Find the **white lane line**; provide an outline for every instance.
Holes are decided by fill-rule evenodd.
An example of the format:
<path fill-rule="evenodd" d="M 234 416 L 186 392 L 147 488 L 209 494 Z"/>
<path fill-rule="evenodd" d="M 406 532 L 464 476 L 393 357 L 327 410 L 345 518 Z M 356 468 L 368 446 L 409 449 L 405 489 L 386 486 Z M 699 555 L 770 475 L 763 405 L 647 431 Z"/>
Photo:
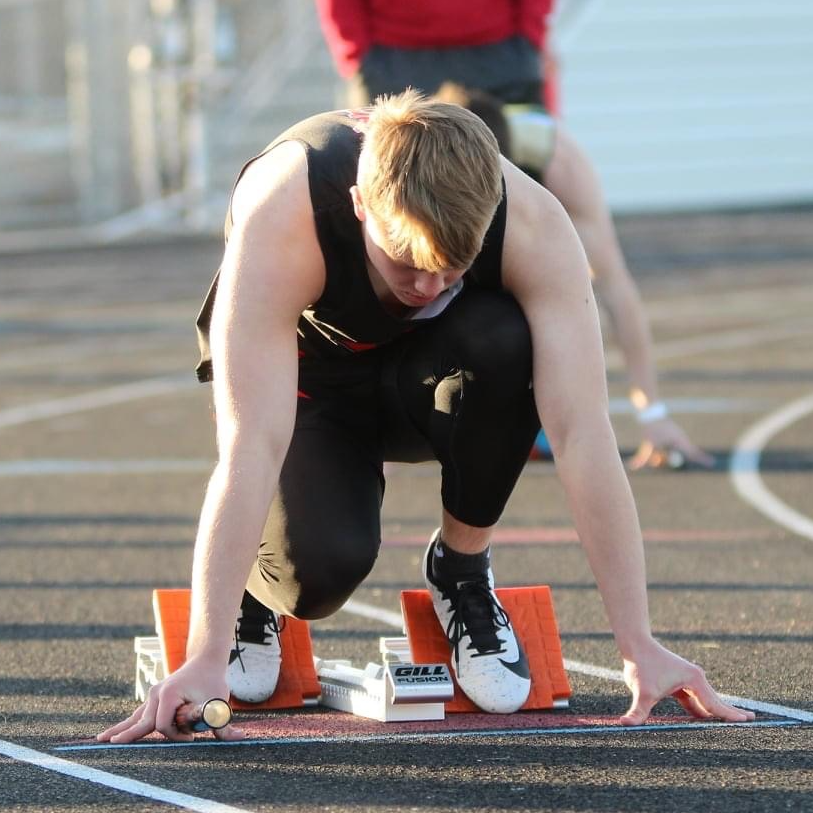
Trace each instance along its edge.
<path fill-rule="evenodd" d="M 108 788 L 166 803 L 188 810 L 203 813 L 245 813 L 246 808 L 239 808 L 217 802 L 162 788 L 146 783 L 75 763 L 0 739 L 0 754 L 15 760 L 71 777 L 101 785 Z"/>
<path fill-rule="evenodd" d="M 0 461 L 0 477 L 46 476 L 57 475 L 121 475 L 160 473 L 183 473 L 211 471 L 215 464 L 215 460 L 195 459 L 82 459 L 60 458 L 29 458 Z M 157 379 L 139 383 L 137 388 L 105 390 L 95 394 L 89 393 L 79 396 L 81 400 L 67 399 L 45 402 L 46 410 L 41 409 L 42 404 L 0 411 L 0 427 L 55 417 L 57 414 L 42 414 L 46 411 L 63 415 L 68 413 L 165 393 L 193 386 L 185 376 L 175 384 L 175 379 Z M 677 398 L 666 401 L 671 414 L 699 413 L 707 414 L 763 411 L 770 402 L 753 399 L 704 398 Z M 619 398 L 610 400 L 610 413 L 615 414 L 631 414 L 633 409 L 627 398 Z M 410 467 L 410 475 L 416 475 L 415 467 Z M 163 384 L 169 381 L 169 390 Z"/>
<path fill-rule="evenodd" d="M 185 389 L 190 389 L 196 386 L 195 378 L 185 374 L 142 380 L 118 386 L 38 403 L 23 405 L 0 410 L 0 429 L 85 411 L 145 398 L 173 393 Z"/>
<path fill-rule="evenodd" d="M 802 722 L 813 723 L 813 713 L 798 709 L 781 705 L 763 702 L 737 696 L 721 694 L 720 696 L 723 701 L 737 707 L 785 717 Z"/>
<path fill-rule="evenodd" d="M 702 335 L 690 338 L 657 343 L 653 348 L 653 356 L 657 361 L 702 354 L 712 350 L 723 351 L 739 349 L 789 339 L 794 339 L 813 333 L 813 325 L 807 316 L 806 318 L 776 325 L 771 324 L 742 330 L 734 330 Z M 618 350 L 612 349 L 606 352 L 607 365 L 615 367 L 623 363 L 623 357 Z"/>
<path fill-rule="evenodd" d="M 125 339 L 116 339 L 111 336 L 107 336 L 76 340 L 66 344 L 64 339 L 59 344 L 40 345 L 25 347 L 6 352 L 0 360 L 0 371 L 24 368 L 28 373 L 33 367 L 47 365 L 53 366 L 69 364 L 102 355 L 109 356 L 113 354 L 129 355 L 158 347 L 166 347 L 168 340 L 166 332 L 137 336 L 129 336 Z"/>
<path fill-rule="evenodd" d="M 197 459 L 168 459 L 129 459 L 107 460 L 67 459 L 39 459 L 0 461 L 0 478 L 7 477 L 69 475 L 101 475 L 175 473 L 192 473 L 212 471 L 215 465 L 215 460 Z"/>
<path fill-rule="evenodd" d="M 679 414 L 722 414 L 743 413 L 761 411 L 774 403 L 763 399 L 729 398 L 692 398 L 691 397 L 665 399 L 670 413 L 674 415 Z M 611 398 L 609 402 L 609 414 L 632 414 L 636 411 L 628 398 Z"/>
<path fill-rule="evenodd" d="M 572 671 L 615 682 L 623 682 L 624 679 L 622 671 L 607 668 L 568 659 L 564 659 L 564 666 L 567 671 Z"/>
<path fill-rule="evenodd" d="M 8 370 L 22 367 L 30 370 L 31 367 L 44 364 L 57 365 L 85 359 L 95 353 L 99 353 L 104 349 L 109 350 L 111 344 L 98 340 L 85 340 L 66 345 L 62 343 L 55 345 L 39 346 L 7 352 L 0 360 L 0 370 Z"/>
<path fill-rule="evenodd" d="M 748 321 L 753 324 L 776 324 L 794 316 L 790 309 L 797 315 L 809 314 L 813 299 L 813 286 L 807 282 L 800 285 L 784 285 L 759 289 L 747 288 L 739 291 L 705 292 L 701 295 L 680 293 L 648 299 L 646 303 L 646 314 L 651 323 L 679 324 L 684 320 L 709 319 L 714 324 L 721 325 L 721 318 L 728 320 L 729 327 Z"/>
<path fill-rule="evenodd" d="M 374 620 L 380 621 L 388 625 L 403 630 L 403 618 L 401 614 L 384 609 L 358 601 L 354 599 L 350 599 L 345 603 L 341 609 L 352 614 Z"/>
<path fill-rule="evenodd" d="M 625 734 L 629 732 L 649 732 L 722 728 L 764 728 L 793 727 L 801 725 L 800 721 L 787 719 L 740 723 L 693 721 L 674 723 L 653 723 L 634 726 L 612 725 L 544 727 L 523 729 L 517 728 L 470 730 L 462 730 L 351 735 L 337 735 L 290 737 L 221 741 L 214 738 L 197 740 L 193 742 L 154 741 L 126 744 L 97 744 L 57 746 L 52 750 L 60 752 L 75 751 L 136 749 L 259 746 L 372 743 L 394 741 L 419 741 L 426 740 L 505 736 L 518 737 L 581 734 Z"/>
<path fill-rule="evenodd" d="M 740 497 L 770 519 L 794 533 L 809 540 L 813 540 L 813 520 L 789 506 L 767 489 L 759 473 L 760 456 L 763 449 L 774 436 L 784 429 L 813 412 L 813 393 L 786 405 L 757 422 L 737 439 L 729 465 L 729 474 L 735 490 Z"/>
<path fill-rule="evenodd" d="M 729 695 L 720 695 L 724 701 L 742 708 L 783 716 L 798 721 L 813 722 L 813 713 L 802 710 Z M 401 615 L 378 607 L 354 600 L 346 602 L 341 609 L 349 613 L 380 621 L 391 626 L 401 629 L 403 624 Z M 582 662 L 564 659 L 565 670 L 580 673 L 612 681 L 623 681 L 623 672 Z"/>
<path fill-rule="evenodd" d="M 118 404 L 142 398 L 152 397 L 195 387 L 197 382 L 190 376 L 182 374 L 174 376 L 162 377 L 133 382 L 119 386 L 33 404 L 23 405 L 0 410 L 0 429 Z M 787 324 L 780 328 L 769 326 L 761 328 L 695 337 L 690 340 L 681 340 L 656 346 L 654 350 L 656 358 L 660 359 L 713 349 L 740 347 L 798 335 L 803 332 L 811 332 L 810 325 L 806 322 Z M 750 409 L 750 403 L 741 399 L 674 399 L 673 412 L 716 412 L 732 410 L 743 411 Z M 624 398 L 613 403 L 613 412 L 621 412 L 630 409 Z M 611 350 L 607 356 L 608 364 L 617 364 L 620 357 Z"/>
<path fill-rule="evenodd" d="M 181 191 L 132 209 L 105 221 L 86 226 L 77 226 L 25 229 L 13 231 L 4 231 L 0 236 L 0 253 L 24 253 L 46 249 L 62 249 L 112 243 L 137 233 L 158 230 L 162 232 L 180 215 L 188 198 L 188 192 Z M 17 4 L 17 0 L 0 0 L 0 6 L 9 3 Z M 205 227 L 198 232 L 208 234 Z"/>

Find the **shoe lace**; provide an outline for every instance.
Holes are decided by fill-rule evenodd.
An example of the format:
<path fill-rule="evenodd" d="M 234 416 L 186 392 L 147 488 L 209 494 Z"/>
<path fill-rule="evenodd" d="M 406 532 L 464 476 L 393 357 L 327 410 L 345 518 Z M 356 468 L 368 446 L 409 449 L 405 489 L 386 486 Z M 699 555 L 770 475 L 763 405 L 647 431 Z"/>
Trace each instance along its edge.
<path fill-rule="evenodd" d="M 285 627 L 285 617 L 276 615 L 273 611 L 267 610 L 261 613 L 252 614 L 242 613 L 235 626 L 235 643 L 230 656 L 230 662 L 239 661 L 241 667 L 245 672 L 245 666 L 242 659 L 242 654 L 246 649 L 240 643 L 249 643 L 266 646 L 270 645 L 274 636 L 278 639 L 280 634 Z"/>
<path fill-rule="evenodd" d="M 453 604 L 453 611 L 447 627 L 446 633 L 454 652 L 455 661 L 459 664 L 459 647 L 463 638 L 468 635 L 471 640 L 466 649 L 475 651 L 471 657 L 479 657 L 504 653 L 506 650 L 497 634 L 500 628 L 507 628 L 510 624 L 509 617 L 497 601 L 486 578 L 460 583 L 456 591 L 457 596 L 449 596 Z"/>

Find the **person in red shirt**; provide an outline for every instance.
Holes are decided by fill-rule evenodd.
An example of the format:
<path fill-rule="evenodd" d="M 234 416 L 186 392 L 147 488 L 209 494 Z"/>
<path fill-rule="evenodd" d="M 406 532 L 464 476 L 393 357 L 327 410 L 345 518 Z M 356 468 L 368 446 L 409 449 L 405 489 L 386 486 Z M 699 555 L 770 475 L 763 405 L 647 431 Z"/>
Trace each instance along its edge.
<path fill-rule="evenodd" d="M 597 292 L 626 363 L 632 403 L 641 428 L 641 444 L 629 464 L 632 469 L 689 461 L 709 468 L 715 460 L 692 442 L 680 426 L 670 418 L 666 405 L 660 400 L 650 332 L 638 289 L 627 267 L 595 168 L 579 144 L 549 113 L 545 102 L 555 95 L 555 87 L 546 82 L 542 56 L 546 47 L 547 22 L 556 0 L 415 0 L 407 4 L 378 0 L 317 0 L 320 23 L 338 71 L 347 81 L 347 103 L 352 107 L 366 106 L 379 96 L 398 93 L 410 86 L 430 95 L 450 81 L 468 89 L 484 91 L 501 102 L 511 130 L 512 161 L 527 170 L 560 201 L 574 224 L 586 252 Z"/>
<path fill-rule="evenodd" d="M 552 10 L 553 0 L 510 0 L 506 3 L 487 0 L 450 0 L 440 3 L 429 0 L 401 4 L 383 0 L 316 0 L 322 29 L 340 75 L 350 81 L 350 104 L 357 107 L 366 104 L 379 95 L 396 92 L 395 86 L 411 85 L 430 95 L 446 80 L 485 90 L 508 102 L 539 102 L 542 85 L 540 54 L 545 47 L 546 19 Z"/>

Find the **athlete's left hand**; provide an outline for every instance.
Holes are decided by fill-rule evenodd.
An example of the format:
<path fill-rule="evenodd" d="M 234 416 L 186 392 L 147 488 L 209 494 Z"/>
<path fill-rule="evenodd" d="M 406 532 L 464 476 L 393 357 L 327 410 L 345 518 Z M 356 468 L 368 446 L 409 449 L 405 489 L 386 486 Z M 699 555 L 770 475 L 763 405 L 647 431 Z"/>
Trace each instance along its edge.
<path fill-rule="evenodd" d="M 665 467 L 682 468 L 688 461 L 706 468 L 712 468 L 715 464 L 715 458 L 704 451 L 693 443 L 682 428 L 667 417 L 642 426 L 644 439 L 633 457 L 628 461 L 627 466 L 632 472 L 646 467 L 659 468 Z"/>
<path fill-rule="evenodd" d="M 211 657 L 198 656 L 189 658 L 181 667 L 150 688 L 145 701 L 127 718 L 97 735 L 97 740 L 117 744 L 126 744 L 150 735 L 155 730 L 171 741 L 190 742 L 195 738 L 191 732 L 179 729 L 176 723 L 176 713 L 179 707 L 189 702 L 200 704 L 211 698 L 229 697 L 224 665 L 220 661 Z M 214 737 L 219 740 L 237 740 L 245 738 L 245 732 L 230 723 L 222 728 L 213 730 Z"/>
<path fill-rule="evenodd" d="M 728 722 L 749 722 L 755 719 L 754 712 L 737 708 L 723 701 L 707 681 L 704 671 L 698 666 L 680 657 L 653 640 L 646 650 L 636 655 L 635 659 L 624 659 L 624 679 L 632 695 L 632 701 L 628 710 L 620 719 L 621 724 L 629 726 L 644 724 L 656 703 L 667 697 L 673 697 L 694 717 L 705 719 L 717 719 Z"/>

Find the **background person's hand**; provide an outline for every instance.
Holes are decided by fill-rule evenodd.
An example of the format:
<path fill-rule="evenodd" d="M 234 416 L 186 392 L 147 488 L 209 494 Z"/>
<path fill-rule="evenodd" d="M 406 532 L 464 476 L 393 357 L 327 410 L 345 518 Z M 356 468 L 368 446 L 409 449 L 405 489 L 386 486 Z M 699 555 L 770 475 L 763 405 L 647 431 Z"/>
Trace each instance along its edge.
<path fill-rule="evenodd" d="M 175 723 L 175 715 L 178 708 L 188 702 L 201 704 L 212 698 L 229 698 L 223 667 L 192 661 L 187 662 L 178 670 L 150 689 L 147 699 L 127 718 L 97 735 L 97 740 L 114 744 L 126 744 L 142 738 L 156 731 L 173 741 L 188 742 L 194 739 L 194 734 L 179 731 Z M 234 740 L 243 739 L 245 735 L 243 731 L 230 724 L 220 729 L 213 730 L 215 737 L 222 740 Z"/>
<path fill-rule="evenodd" d="M 654 641 L 651 646 L 634 660 L 624 660 L 624 679 L 632 695 L 631 705 L 619 721 L 625 726 L 644 724 L 656 703 L 665 698 L 672 696 L 694 717 L 704 719 L 717 719 L 727 722 L 749 722 L 755 720 L 754 712 L 737 708 L 723 701 L 707 681 L 704 671 L 698 666 L 680 657 Z"/>
<path fill-rule="evenodd" d="M 628 470 L 636 471 L 646 467 L 657 468 L 682 468 L 685 464 L 690 462 L 706 468 L 712 468 L 715 464 L 715 458 L 694 444 L 679 425 L 668 417 L 644 425 L 642 429 L 644 437 L 634 456 L 627 462 Z"/>

